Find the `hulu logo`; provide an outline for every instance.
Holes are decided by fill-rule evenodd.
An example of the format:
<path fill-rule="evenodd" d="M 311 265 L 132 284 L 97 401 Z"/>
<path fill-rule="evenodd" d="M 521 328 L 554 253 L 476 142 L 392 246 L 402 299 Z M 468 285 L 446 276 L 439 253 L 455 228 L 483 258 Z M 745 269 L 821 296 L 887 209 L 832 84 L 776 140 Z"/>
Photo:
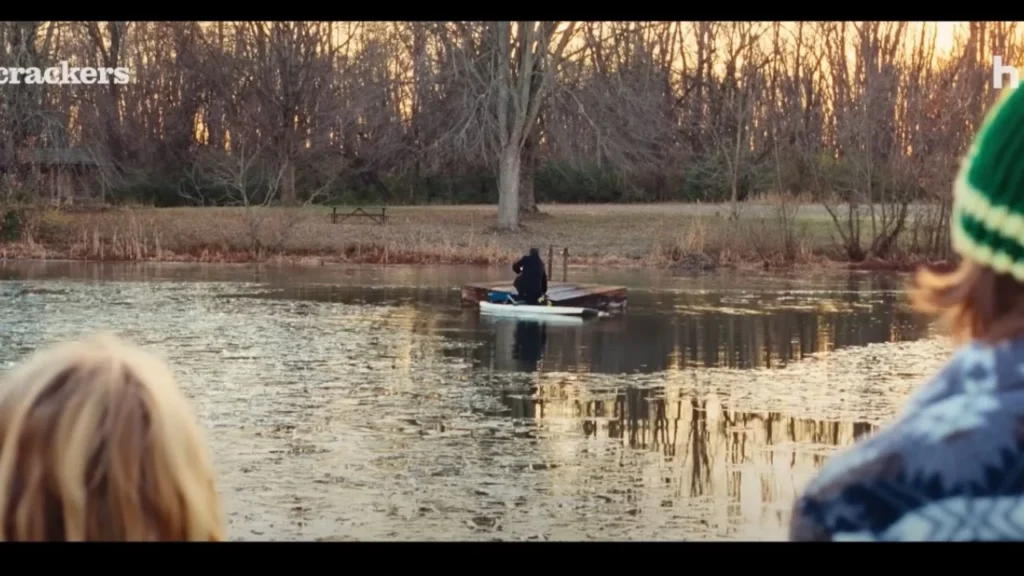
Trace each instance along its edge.
<path fill-rule="evenodd" d="M 1016 88 L 1019 84 L 1019 76 L 1017 67 L 1003 64 L 1002 56 L 994 56 L 993 65 L 993 87 L 1000 90 L 1003 86 L 1003 77 L 1008 75 L 1010 84 L 1012 88 Z"/>

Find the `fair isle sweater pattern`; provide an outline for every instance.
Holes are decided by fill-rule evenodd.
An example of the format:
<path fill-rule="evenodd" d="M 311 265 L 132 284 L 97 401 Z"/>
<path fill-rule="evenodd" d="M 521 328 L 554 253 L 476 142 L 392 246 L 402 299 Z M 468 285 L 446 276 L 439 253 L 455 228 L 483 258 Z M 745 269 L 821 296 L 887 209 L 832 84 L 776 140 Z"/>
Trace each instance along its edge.
<path fill-rule="evenodd" d="M 975 341 L 960 349 L 943 369 L 912 398 L 901 416 L 886 428 L 829 461 L 794 505 L 789 538 L 795 541 L 949 541 L 1024 540 L 1024 339 L 992 346 Z"/>

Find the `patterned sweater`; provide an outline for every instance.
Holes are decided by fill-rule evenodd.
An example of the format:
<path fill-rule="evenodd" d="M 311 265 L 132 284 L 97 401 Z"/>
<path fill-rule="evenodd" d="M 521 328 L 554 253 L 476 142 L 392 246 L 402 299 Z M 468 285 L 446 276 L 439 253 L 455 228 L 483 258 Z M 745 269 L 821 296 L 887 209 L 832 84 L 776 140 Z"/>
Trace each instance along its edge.
<path fill-rule="evenodd" d="M 1024 339 L 993 346 L 974 342 L 959 350 L 945 367 L 913 397 L 905 412 L 890 426 L 829 461 L 794 506 L 790 534 L 792 541 L 945 541 L 1024 540 Z"/>

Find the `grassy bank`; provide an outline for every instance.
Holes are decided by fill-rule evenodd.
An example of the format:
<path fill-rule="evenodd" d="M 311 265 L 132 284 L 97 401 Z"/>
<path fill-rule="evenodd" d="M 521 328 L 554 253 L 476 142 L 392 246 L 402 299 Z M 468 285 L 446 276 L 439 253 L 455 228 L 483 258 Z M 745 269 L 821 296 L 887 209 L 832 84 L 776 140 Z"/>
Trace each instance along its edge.
<path fill-rule="evenodd" d="M 86 212 L 31 210 L 25 213 L 16 235 L 9 234 L 0 244 L 0 257 L 88 260 L 144 260 L 228 262 L 281 259 L 329 262 L 398 264 L 437 263 L 505 263 L 531 246 L 541 247 L 546 257 L 549 245 L 556 247 L 556 265 L 561 265 L 561 249 L 569 248 L 569 265 L 672 266 L 705 268 L 740 265 L 780 266 L 844 261 L 845 257 L 832 219 L 820 205 L 793 206 L 784 215 L 773 202 L 744 203 L 739 220 L 730 220 L 728 206 L 685 204 L 633 205 L 543 205 L 541 215 L 526 218 L 519 233 L 500 233 L 495 230 L 496 210 L 494 206 L 390 207 L 388 225 L 381 226 L 364 217 L 332 224 L 329 208 L 118 208 Z M 892 261 L 878 266 L 904 268 L 923 259 L 912 250 L 901 248 Z M 339 213 L 348 213 L 352 208 L 338 208 Z"/>

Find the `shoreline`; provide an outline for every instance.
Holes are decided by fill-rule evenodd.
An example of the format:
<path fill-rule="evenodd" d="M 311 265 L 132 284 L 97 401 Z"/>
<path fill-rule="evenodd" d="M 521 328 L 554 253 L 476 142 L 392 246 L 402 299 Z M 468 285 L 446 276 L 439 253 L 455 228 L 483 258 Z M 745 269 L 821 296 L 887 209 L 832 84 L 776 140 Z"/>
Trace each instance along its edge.
<path fill-rule="evenodd" d="M 543 206 L 541 214 L 525 217 L 518 232 L 497 231 L 494 226 L 495 208 L 478 206 L 389 207 L 387 225 L 360 220 L 335 224 L 327 207 L 273 207 L 256 209 L 205 207 L 180 208 L 110 207 L 96 212 L 42 208 L 18 212 L 16 228 L 5 231 L 0 243 L 0 260 L 61 260 L 91 262 L 159 262 L 321 265 L 334 264 L 405 265 L 507 265 L 535 246 L 555 273 L 562 268 L 601 267 L 624 270 L 658 270 L 682 272 L 704 272 L 718 269 L 791 271 L 822 269 L 910 272 L 921 266 L 947 267 L 949 263 L 930 259 L 913 234 L 908 233 L 885 258 L 852 262 L 838 241 L 833 223 L 811 204 L 803 208 L 797 218 L 779 220 L 771 203 L 742 205 L 743 216 L 734 221 L 723 216 L 723 206 L 672 204 L 656 206 L 613 205 Z"/>
<path fill-rule="evenodd" d="M 164 251 L 158 254 L 141 257 L 98 257 L 49 248 L 36 245 L 28 249 L 13 243 L 0 243 L 0 262 L 56 262 L 146 264 L 172 263 L 191 264 L 276 265 L 311 267 L 334 265 L 404 266 L 419 267 L 442 266 L 474 266 L 485 267 L 506 266 L 512 259 L 441 257 L 427 253 L 405 252 L 396 257 L 392 254 L 381 255 L 380 249 L 367 252 L 354 258 L 342 255 L 293 252 L 266 254 L 260 257 L 243 251 L 202 250 L 199 254 Z M 671 264 L 657 263 L 641 258 L 613 257 L 600 258 L 577 257 L 571 258 L 567 269 L 574 270 L 602 268 L 620 271 L 654 271 L 708 273 L 723 271 L 799 272 L 812 269 L 837 271 L 913 273 L 922 267 L 943 270 L 952 269 L 951 263 L 943 260 L 871 260 L 852 262 L 821 257 L 812 260 L 770 265 L 752 260 L 741 260 L 713 266 L 692 265 L 685 261 Z M 553 265 L 555 277 L 562 265 L 557 254 Z"/>

